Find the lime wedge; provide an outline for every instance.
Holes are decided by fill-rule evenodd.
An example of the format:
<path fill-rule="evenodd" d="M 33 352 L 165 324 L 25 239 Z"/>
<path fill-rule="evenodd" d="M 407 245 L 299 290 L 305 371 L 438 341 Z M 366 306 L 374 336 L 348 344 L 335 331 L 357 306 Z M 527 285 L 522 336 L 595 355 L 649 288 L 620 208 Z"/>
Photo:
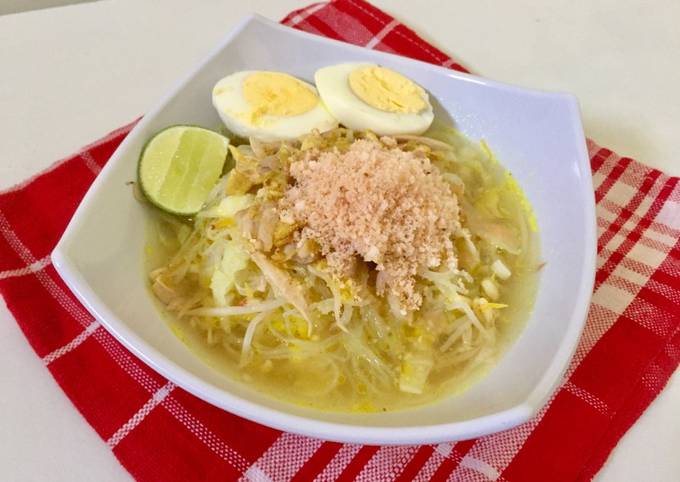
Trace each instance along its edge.
<path fill-rule="evenodd" d="M 185 216 L 197 213 L 203 206 L 210 192 L 214 187 L 221 175 L 228 151 L 229 139 L 215 132 L 195 126 L 172 126 L 158 133 L 147 143 L 140 157 L 138 174 L 141 189 L 149 201 L 164 211 Z"/>

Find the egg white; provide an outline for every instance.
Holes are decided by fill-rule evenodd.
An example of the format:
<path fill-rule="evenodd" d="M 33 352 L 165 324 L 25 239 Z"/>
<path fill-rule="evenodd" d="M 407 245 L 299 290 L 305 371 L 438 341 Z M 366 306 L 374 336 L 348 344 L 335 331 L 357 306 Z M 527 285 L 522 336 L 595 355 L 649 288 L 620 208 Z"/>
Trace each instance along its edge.
<path fill-rule="evenodd" d="M 330 112 L 342 124 L 350 129 L 364 130 L 368 129 L 380 135 L 420 134 L 428 129 L 434 118 L 433 109 L 428 94 L 424 91 L 425 108 L 417 113 L 408 113 L 390 112 L 375 108 L 366 103 L 355 94 L 350 87 L 349 78 L 350 73 L 356 69 L 376 65 L 365 63 L 345 63 L 321 68 L 315 72 L 315 82 L 322 100 Z"/>
<path fill-rule="evenodd" d="M 250 75 L 259 71 L 240 71 L 223 78 L 217 82 L 212 91 L 212 102 L 224 124 L 233 133 L 243 138 L 252 137 L 267 142 L 280 140 L 293 139 L 308 133 L 315 129 L 324 132 L 338 126 L 337 120 L 330 114 L 321 101 L 312 109 L 302 114 L 293 116 L 280 116 L 266 115 L 261 118 L 258 124 L 251 122 L 249 118 L 251 107 L 246 100 L 243 93 L 243 82 Z M 305 81 L 299 81 L 308 88 L 318 97 L 318 92 L 315 87 Z"/>

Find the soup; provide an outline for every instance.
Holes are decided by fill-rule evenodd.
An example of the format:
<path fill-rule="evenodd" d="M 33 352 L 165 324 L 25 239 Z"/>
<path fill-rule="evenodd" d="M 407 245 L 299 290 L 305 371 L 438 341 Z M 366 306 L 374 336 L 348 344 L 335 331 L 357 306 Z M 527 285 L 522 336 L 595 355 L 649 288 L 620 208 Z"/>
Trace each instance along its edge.
<path fill-rule="evenodd" d="M 457 132 L 436 122 L 425 134 L 378 137 L 370 132 L 339 128 L 321 134 L 314 132 L 294 141 L 266 143 L 254 141 L 231 148 L 233 164 L 213 190 L 205 207 L 190 220 L 153 213 L 147 245 L 147 267 L 151 288 L 178 337 L 215 368 L 266 394 L 297 404 L 329 411 L 390 411 L 426 404 L 463 391 L 487 373 L 525 324 L 533 304 L 540 265 L 538 232 L 530 205 L 510 173 L 503 168 L 485 144 L 476 145 Z M 432 217 L 431 227 L 423 218 Z"/>

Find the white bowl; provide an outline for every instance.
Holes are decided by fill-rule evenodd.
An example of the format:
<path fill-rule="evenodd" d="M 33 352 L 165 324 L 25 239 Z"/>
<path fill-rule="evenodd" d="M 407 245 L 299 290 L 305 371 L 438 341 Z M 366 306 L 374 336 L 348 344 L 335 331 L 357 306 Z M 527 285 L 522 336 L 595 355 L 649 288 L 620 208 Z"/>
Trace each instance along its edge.
<path fill-rule="evenodd" d="M 583 326 L 593 284 L 596 249 L 594 203 L 591 176 L 577 102 L 573 96 L 518 88 L 397 56 L 357 47 L 294 30 L 254 15 L 246 19 L 133 129 L 91 187 L 51 257 L 57 270 L 87 309 L 125 346 L 154 369 L 183 388 L 210 403 L 241 416 L 278 429 L 336 441 L 377 444 L 417 444 L 467 439 L 512 427 L 529 419 L 545 402 L 567 366 Z M 268 397 L 206 366 L 173 335 L 155 307 L 145 286 L 143 250 L 147 212 L 134 200 L 127 182 L 136 178 L 137 159 L 146 140 L 160 129 L 175 124 L 193 124 L 216 128 L 222 125 L 209 100 L 212 85 L 229 72 L 248 69 L 282 70 L 310 80 L 318 67 L 347 61 L 371 61 L 399 70 L 427 88 L 466 135 L 473 139 L 484 138 L 525 190 L 534 207 L 540 230 L 543 258 L 547 263 L 542 273 L 535 308 L 524 332 L 486 378 L 463 394 L 406 412 L 378 413 L 327 413 L 289 404 Z"/>

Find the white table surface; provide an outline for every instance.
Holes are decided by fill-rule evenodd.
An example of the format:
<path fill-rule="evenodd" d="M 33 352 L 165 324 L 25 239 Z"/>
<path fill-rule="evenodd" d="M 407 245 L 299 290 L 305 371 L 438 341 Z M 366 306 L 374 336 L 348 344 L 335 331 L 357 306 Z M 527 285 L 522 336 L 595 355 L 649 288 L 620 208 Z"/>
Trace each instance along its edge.
<path fill-rule="evenodd" d="M 246 13 L 253 11 L 277 20 L 305 2 L 298 0 L 225 1 L 205 0 L 201 2 L 118 0 L 94 2 L 0 17 L 0 188 L 7 187 L 45 168 L 55 160 L 142 114 Z M 468 0 L 449 1 L 421 0 L 414 2 L 380 0 L 374 2 L 480 73 L 494 79 L 539 88 L 574 92 L 580 98 L 587 134 L 605 146 L 676 175 L 680 175 L 680 30 L 680 2 L 599 0 L 589 2 L 524 0 L 512 2 Z M 23 337 L 4 304 L 0 302 L 0 479 L 11 481 L 122 481 L 131 479 L 105 445 L 71 405 Z M 598 477 L 598 481 L 679 481 L 680 477 L 680 376 L 677 371 L 668 386 L 619 444 Z"/>

